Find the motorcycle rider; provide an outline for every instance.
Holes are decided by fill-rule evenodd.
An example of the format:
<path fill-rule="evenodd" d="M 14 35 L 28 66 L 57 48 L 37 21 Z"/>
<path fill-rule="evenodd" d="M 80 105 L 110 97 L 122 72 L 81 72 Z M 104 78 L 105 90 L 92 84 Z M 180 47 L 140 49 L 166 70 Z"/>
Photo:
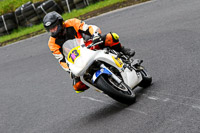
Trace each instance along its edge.
<path fill-rule="evenodd" d="M 89 25 L 82 21 L 76 18 L 69 19 L 65 21 L 63 19 L 61 15 L 54 11 L 46 14 L 43 19 L 43 24 L 45 28 L 50 34 L 50 36 L 48 44 L 50 50 L 64 70 L 70 73 L 71 76 L 71 74 L 69 68 L 65 60 L 63 53 L 62 46 L 64 42 L 70 39 L 79 38 L 83 38 L 85 41 L 87 46 L 88 39 L 85 39 L 89 36 L 92 39 L 93 43 L 103 40 L 103 43 L 99 45 L 92 48 L 90 49 L 101 49 L 107 47 L 109 47 L 119 52 L 121 52 L 129 56 L 134 56 L 135 52 L 134 50 L 123 47 L 119 41 L 119 36 L 115 33 L 111 32 L 107 34 L 102 36 L 100 28 L 94 25 Z M 72 76 L 73 80 L 73 86 L 77 94 L 78 93 L 83 92 L 83 91 L 89 89 L 86 85 L 81 82 L 79 77 Z"/>

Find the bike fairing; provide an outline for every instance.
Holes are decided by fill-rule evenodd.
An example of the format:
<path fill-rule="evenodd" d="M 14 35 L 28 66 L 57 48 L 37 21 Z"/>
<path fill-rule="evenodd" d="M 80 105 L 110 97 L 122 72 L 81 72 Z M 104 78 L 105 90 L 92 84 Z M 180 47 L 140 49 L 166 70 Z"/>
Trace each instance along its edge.
<path fill-rule="evenodd" d="M 96 51 L 90 50 L 83 44 L 83 41 L 77 41 L 77 39 L 75 40 L 68 40 L 63 46 L 64 53 L 66 58 L 68 58 L 66 60 L 69 64 L 70 69 L 76 76 L 80 76 L 81 81 L 91 88 L 95 88 L 99 89 L 99 87 L 106 93 L 113 98 L 121 102 L 129 102 L 133 101 L 135 96 L 134 95 L 129 88 L 134 88 L 143 80 L 141 74 L 132 69 L 124 67 L 124 65 L 123 61 L 114 54 L 110 53 L 106 53 L 106 51 L 104 50 L 98 50 Z M 110 77 L 109 79 L 112 78 L 111 81 L 112 84 L 116 84 L 113 89 L 112 87 L 113 93 L 107 90 L 104 89 L 106 88 L 101 88 L 101 84 L 98 80 L 102 80 L 102 75 L 104 78 L 104 74 Z M 103 62 L 104 62 L 109 65 L 115 67 L 120 72 L 121 78 L 117 77 L 120 75 L 117 75 L 109 70 L 109 66 L 107 67 L 106 67 Z M 101 62 L 104 64 L 99 65 L 99 68 L 93 68 L 93 66 L 96 61 Z M 118 86 L 118 85 L 122 86 L 120 84 L 126 88 L 124 89 L 116 89 L 118 90 L 117 92 L 114 88 Z M 128 91 L 130 92 L 126 94 L 126 97 L 123 91 Z M 123 97 L 124 100 L 120 100 L 118 97 Z M 86 79 L 84 78 L 88 76 L 92 78 Z M 148 84 L 152 83 L 149 79 Z M 91 73 L 90 69 L 94 69 Z M 143 82 L 144 85 L 147 82 Z M 82 42 L 78 44 L 77 42 Z M 87 54 L 90 56 L 85 56 Z M 102 82 L 107 82 L 106 80 Z M 123 92 L 118 92 L 119 90 Z M 112 94 L 115 92 L 117 94 Z M 97 86 L 95 85 L 97 82 Z M 91 76 L 89 75 L 92 74 Z"/>

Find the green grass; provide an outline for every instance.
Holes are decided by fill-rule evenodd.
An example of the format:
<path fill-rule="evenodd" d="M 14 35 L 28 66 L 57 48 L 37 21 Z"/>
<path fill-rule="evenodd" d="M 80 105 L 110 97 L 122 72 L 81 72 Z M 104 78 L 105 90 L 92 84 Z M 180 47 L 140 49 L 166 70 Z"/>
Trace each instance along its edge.
<path fill-rule="evenodd" d="M 8 13 L 14 12 L 17 8 L 26 3 L 30 1 L 34 3 L 40 1 L 44 1 L 42 0 L 3 0 L 1 1 L 0 2 L 0 15 L 2 15 Z"/>
<path fill-rule="evenodd" d="M 120 2 L 125 1 L 123 0 L 106 0 L 93 4 L 92 4 L 89 6 L 88 6 L 85 8 L 77 10 L 72 10 L 72 12 L 68 13 L 66 13 L 62 15 L 65 20 L 70 18 L 79 17 L 79 16 L 87 13 L 104 7 Z M 26 28 L 22 27 L 24 28 L 19 28 L 13 31 L 11 34 L 3 36 L 0 37 L 0 43 L 17 38 L 21 37 L 22 36 L 26 36 L 24 35 L 30 34 L 34 32 L 41 31 L 41 32 L 45 32 L 44 28 L 42 24 L 38 24 L 40 25 L 36 25 L 31 27 Z M 12 0 L 9 0 L 4 0 L 7 1 L 9 2 L 5 2 L 8 3 Z M 13 0 L 11 1 L 20 1 L 18 0 Z M 27 0 L 22 0 L 25 1 L 29 1 Z"/>
<path fill-rule="evenodd" d="M 41 32 L 45 32 L 44 28 L 43 30 L 43 26 L 41 23 L 40 25 L 36 25 L 31 27 L 21 28 L 19 28 L 13 31 L 11 34 L 0 37 L 0 43 L 10 40 L 15 39 L 19 37 L 24 36 L 37 31 L 44 30 Z"/>
<path fill-rule="evenodd" d="M 81 9 L 77 10 L 72 10 L 72 12 L 70 13 L 63 14 L 63 18 L 66 19 L 67 19 L 80 16 L 81 15 L 85 14 L 92 11 L 105 7 L 119 2 L 126 1 L 124 0 L 103 0 L 105 1 L 101 1 L 99 2 L 86 7 L 86 8 Z"/>

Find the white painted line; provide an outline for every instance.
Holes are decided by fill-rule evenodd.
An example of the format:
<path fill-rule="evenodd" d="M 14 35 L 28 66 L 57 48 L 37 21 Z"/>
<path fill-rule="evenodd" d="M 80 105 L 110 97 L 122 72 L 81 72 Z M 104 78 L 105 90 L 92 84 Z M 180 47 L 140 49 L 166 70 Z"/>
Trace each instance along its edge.
<path fill-rule="evenodd" d="M 196 105 L 194 105 L 191 107 L 198 109 L 200 109 L 200 106 Z"/>
<path fill-rule="evenodd" d="M 170 103 L 178 104 L 190 107 L 191 108 L 199 109 L 200 111 L 200 105 L 195 105 L 189 104 L 178 102 L 172 99 L 168 98 L 166 98 L 162 100 L 161 98 L 153 96 L 150 96 L 146 94 L 143 94 L 143 96 L 144 96 L 151 100 L 155 100 L 163 102 L 172 102 Z"/>
<path fill-rule="evenodd" d="M 196 98 L 183 96 L 181 95 L 177 95 L 165 93 L 155 91 L 149 90 L 147 90 L 148 92 L 156 94 L 164 95 L 176 97 L 187 99 L 196 100 L 196 101 L 200 101 L 200 99 Z"/>
<path fill-rule="evenodd" d="M 153 100 L 159 100 L 159 98 L 154 96 L 149 96 L 146 98 Z"/>
<path fill-rule="evenodd" d="M 104 101 L 96 99 L 95 98 L 82 96 L 81 98 L 86 99 L 87 99 L 98 102 L 102 103 L 106 103 Z"/>
<path fill-rule="evenodd" d="M 166 98 L 162 101 L 166 102 L 170 100 L 169 98 Z"/>
<path fill-rule="evenodd" d="M 90 97 L 83 96 L 80 98 L 86 99 L 97 102 L 108 104 L 107 102 L 100 100 Z M 124 108 L 124 110 L 126 110 L 138 113 L 145 115 L 149 115 L 145 112 L 141 111 L 130 108 Z M 114 104 L 115 107 L 120 108 L 122 107 L 115 105 Z"/>

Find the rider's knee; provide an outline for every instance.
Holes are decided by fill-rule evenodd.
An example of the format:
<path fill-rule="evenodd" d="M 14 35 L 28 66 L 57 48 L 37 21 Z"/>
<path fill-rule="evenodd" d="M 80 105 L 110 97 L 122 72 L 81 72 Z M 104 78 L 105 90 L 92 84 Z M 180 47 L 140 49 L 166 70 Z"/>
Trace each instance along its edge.
<path fill-rule="evenodd" d="M 103 39 L 105 43 L 105 46 L 107 46 L 111 47 L 115 45 L 118 45 L 119 43 L 119 35 L 117 33 L 113 33 L 111 32 L 103 36 Z"/>

